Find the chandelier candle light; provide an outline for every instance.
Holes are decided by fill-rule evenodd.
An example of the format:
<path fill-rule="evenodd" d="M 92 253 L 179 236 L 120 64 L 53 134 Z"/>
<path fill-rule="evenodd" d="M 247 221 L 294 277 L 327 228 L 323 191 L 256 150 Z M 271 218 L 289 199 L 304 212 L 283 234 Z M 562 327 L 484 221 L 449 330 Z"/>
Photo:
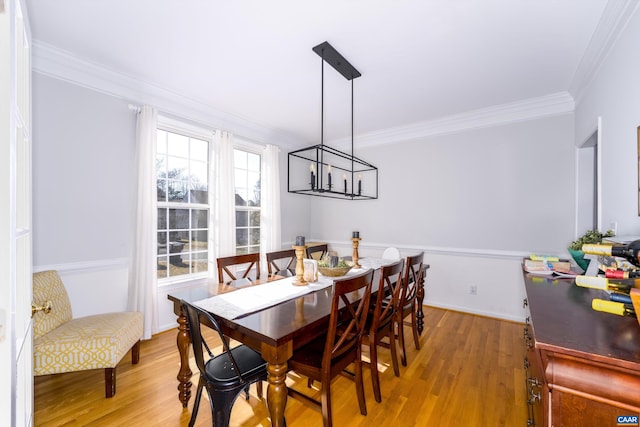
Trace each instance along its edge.
<path fill-rule="evenodd" d="M 328 42 L 324 42 L 311 49 L 321 57 L 321 131 L 320 144 L 297 150 L 288 153 L 288 192 L 316 196 L 353 200 L 378 199 L 378 169 L 371 164 L 354 156 L 354 79 L 361 76 L 360 72 L 356 69 L 338 52 Z M 324 144 L 324 66 L 325 62 L 329 64 L 345 78 L 351 82 L 351 154 L 341 151 Z M 334 185 L 332 175 L 337 172 L 343 176 L 343 189 L 339 185 Z M 307 183 L 307 175 L 311 179 Z M 304 172 L 308 169 L 309 173 Z"/>

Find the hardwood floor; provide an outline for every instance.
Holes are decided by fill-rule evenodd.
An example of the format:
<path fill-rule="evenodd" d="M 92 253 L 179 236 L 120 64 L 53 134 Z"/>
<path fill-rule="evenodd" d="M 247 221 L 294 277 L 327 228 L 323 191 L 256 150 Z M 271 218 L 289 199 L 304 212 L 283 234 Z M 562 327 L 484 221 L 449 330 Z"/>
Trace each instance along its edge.
<path fill-rule="evenodd" d="M 369 371 L 365 369 L 365 388 L 368 416 L 360 415 L 353 381 L 339 376 L 332 384 L 332 397 L 335 426 L 393 426 L 525 426 L 527 421 L 523 363 L 524 351 L 523 328 L 521 324 L 445 310 L 425 307 L 425 327 L 421 339 L 422 348 L 418 352 L 409 340 L 407 368 L 401 367 L 401 377 L 395 377 L 391 368 L 388 350 L 379 349 L 382 404 L 374 401 Z M 140 364 L 131 366 L 130 354 L 126 355 L 117 370 L 117 394 L 111 399 L 104 399 L 104 379 L 102 370 L 35 377 L 35 426 L 187 426 L 191 413 L 193 396 L 188 409 L 183 410 L 177 396 L 178 353 L 175 344 L 176 331 L 166 331 L 142 342 Z M 252 385 L 250 400 L 239 397 L 234 406 L 231 426 L 269 426 L 266 402 L 256 397 L 256 388 Z M 289 426 L 319 426 L 323 424 L 320 413 L 291 398 L 287 401 L 286 416 Z M 207 398 L 202 399 L 196 426 L 211 426 L 211 415 Z M 288 384 L 306 390 L 306 379 L 289 378 Z M 197 377 L 194 373 L 192 390 L 194 394 Z"/>

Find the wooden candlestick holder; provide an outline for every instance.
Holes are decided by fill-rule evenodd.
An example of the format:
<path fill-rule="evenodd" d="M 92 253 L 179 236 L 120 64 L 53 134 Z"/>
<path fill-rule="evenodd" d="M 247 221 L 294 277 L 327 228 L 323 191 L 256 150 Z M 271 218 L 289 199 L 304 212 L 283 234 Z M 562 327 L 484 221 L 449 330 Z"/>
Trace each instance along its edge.
<path fill-rule="evenodd" d="M 295 250 L 296 258 L 297 259 L 296 264 L 295 273 L 296 271 L 296 280 L 292 283 L 297 286 L 304 286 L 308 284 L 304 278 L 304 264 L 303 259 L 306 252 L 307 245 L 299 246 L 293 245 L 293 249 Z"/>
<path fill-rule="evenodd" d="M 360 268 L 361 266 L 358 261 L 359 261 L 358 249 L 360 238 L 351 238 L 352 242 L 353 250 L 352 256 L 353 266 L 355 268 Z"/>

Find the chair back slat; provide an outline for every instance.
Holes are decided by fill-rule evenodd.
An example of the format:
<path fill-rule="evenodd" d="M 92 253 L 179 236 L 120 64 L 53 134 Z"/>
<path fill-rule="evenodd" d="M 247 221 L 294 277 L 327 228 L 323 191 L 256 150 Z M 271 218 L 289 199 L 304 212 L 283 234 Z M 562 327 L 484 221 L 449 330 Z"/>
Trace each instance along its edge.
<path fill-rule="evenodd" d="M 373 305 L 373 309 L 370 330 L 371 336 L 379 330 L 388 326 L 393 320 L 398 306 L 398 302 L 402 288 L 403 279 L 404 259 L 400 259 L 394 263 L 382 266 L 379 273 L 379 283 L 375 301 L 372 301 Z"/>
<path fill-rule="evenodd" d="M 370 300 L 373 274 L 371 269 L 358 276 L 338 280 L 334 281 L 334 290 L 327 336 L 322 363 L 322 369 L 328 372 L 334 360 L 351 351 L 355 351 L 360 346 L 362 333 L 363 333 Z M 351 302 L 357 298 L 361 298 L 355 303 Z"/>
<path fill-rule="evenodd" d="M 409 309 L 412 305 L 416 303 L 418 287 L 422 280 L 424 252 L 413 256 L 408 256 L 406 259 L 405 271 L 402 290 L 400 297 L 399 304 L 400 310 Z"/>
<path fill-rule="evenodd" d="M 319 245 L 315 245 L 307 247 L 306 252 L 306 257 L 309 259 L 314 259 L 319 260 L 324 258 L 328 251 L 328 244 L 321 244 Z"/>
<path fill-rule="evenodd" d="M 294 249 L 286 249 L 284 250 L 270 252 L 266 254 L 266 258 L 269 276 L 275 275 L 279 272 L 282 272 L 288 270 L 293 273 L 295 273 L 294 268 L 295 270 L 296 255 Z"/>
<path fill-rule="evenodd" d="M 219 283 L 229 283 L 227 282 L 245 278 L 250 279 L 250 274 L 252 270 L 255 270 L 255 278 L 256 280 L 260 278 L 260 253 L 252 253 L 250 254 L 245 254 L 218 258 L 217 261 L 218 279 Z M 232 271 L 229 267 L 236 266 L 246 265 L 243 276 L 237 277 L 236 271 Z M 226 272 L 228 279 L 224 277 Z"/>

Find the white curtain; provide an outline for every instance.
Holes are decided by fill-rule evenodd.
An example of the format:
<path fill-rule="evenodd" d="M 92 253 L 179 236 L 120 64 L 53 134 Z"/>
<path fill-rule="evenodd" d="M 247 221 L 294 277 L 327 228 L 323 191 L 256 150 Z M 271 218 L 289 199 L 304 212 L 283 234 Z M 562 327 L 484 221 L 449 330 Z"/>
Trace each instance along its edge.
<path fill-rule="evenodd" d="M 210 239 L 210 263 L 209 273 L 211 278 L 218 281 L 216 259 L 223 256 L 230 256 L 235 254 L 235 199 L 233 134 L 216 130 L 212 149 L 210 150 L 209 203 L 211 208 L 209 229 L 212 231 Z"/>
<path fill-rule="evenodd" d="M 260 249 L 262 256 L 261 262 L 262 276 L 266 278 L 267 270 L 266 253 L 281 249 L 281 222 L 280 197 L 279 148 L 273 145 L 267 145 L 264 149 L 262 154 L 261 199 L 261 213 L 260 226 L 261 230 Z"/>
<path fill-rule="evenodd" d="M 137 182 L 136 205 L 136 214 L 133 249 L 129 271 L 128 310 L 143 312 L 144 322 L 143 339 L 150 339 L 153 334 L 158 332 L 156 260 L 156 230 L 157 222 L 155 160 L 156 154 L 157 112 L 153 107 L 143 106 L 137 117 L 136 140 Z"/>

